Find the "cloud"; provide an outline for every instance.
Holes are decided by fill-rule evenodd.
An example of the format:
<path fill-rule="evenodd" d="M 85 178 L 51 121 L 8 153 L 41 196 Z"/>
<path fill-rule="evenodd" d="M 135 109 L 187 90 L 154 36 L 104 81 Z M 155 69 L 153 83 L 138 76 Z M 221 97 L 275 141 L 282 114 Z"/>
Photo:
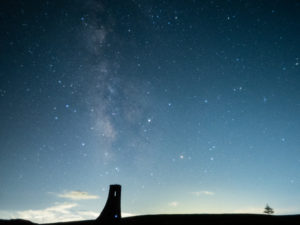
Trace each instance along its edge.
<path fill-rule="evenodd" d="M 249 207 L 247 208 L 237 209 L 232 212 L 235 213 L 240 213 L 244 214 L 245 213 L 262 214 L 264 209 L 263 207 Z"/>
<path fill-rule="evenodd" d="M 215 193 L 210 191 L 199 191 L 195 192 L 192 192 L 192 194 L 196 195 L 198 197 L 202 195 L 211 196 L 215 195 Z"/>
<path fill-rule="evenodd" d="M 121 212 L 121 216 L 124 217 L 128 217 L 135 216 L 135 214 L 131 213 Z"/>
<path fill-rule="evenodd" d="M 180 204 L 178 202 L 174 201 L 167 204 L 172 207 L 176 207 Z"/>
<path fill-rule="evenodd" d="M 90 195 L 89 193 L 80 191 L 71 191 L 61 194 L 56 195 L 61 198 L 65 198 L 73 200 L 82 200 L 97 199 L 100 197 L 96 195 Z"/>
<path fill-rule="evenodd" d="M 97 218 L 99 215 L 99 213 L 92 211 L 80 211 L 77 213 L 81 216 L 89 218 Z"/>
<path fill-rule="evenodd" d="M 0 210 L 0 219 L 23 219 L 31 221 L 37 223 L 51 223 L 62 222 L 75 221 L 88 220 L 92 220 L 96 219 L 99 215 L 99 213 L 94 211 L 89 211 L 75 210 L 79 205 L 76 203 L 71 203 L 66 202 L 62 203 L 58 203 L 44 209 L 33 209 L 18 211 L 6 211 Z M 122 217 L 128 217 L 136 215 L 131 213 L 122 212 Z"/>
<path fill-rule="evenodd" d="M 29 209 L 31 210 L 18 211 L 14 213 L 11 213 L 11 218 L 19 218 L 32 221 L 32 222 L 39 223 L 49 223 L 60 222 L 73 221 L 82 220 L 93 219 L 99 214 L 91 211 L 79 212 L 81 211 L 76 211 L 73 209 L 79 205 L 75 203 L 70 203 L 64 202 L 66 203 L 60 203 L 50 207 L 43 209 L 35 210 Z"/>

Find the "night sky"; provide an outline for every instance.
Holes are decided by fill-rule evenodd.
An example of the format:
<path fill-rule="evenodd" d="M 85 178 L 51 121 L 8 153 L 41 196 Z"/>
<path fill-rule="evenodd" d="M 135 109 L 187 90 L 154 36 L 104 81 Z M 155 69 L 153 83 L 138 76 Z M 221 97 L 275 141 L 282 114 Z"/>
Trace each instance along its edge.
<path fill-rule="evenodd" d="M 190 0 L 154 1 L 131 0 L 75 1 L 71 0 L 41 1 L 14 1 L 0 2 L 0 218 L 23 218 L 38 222 L 66 221 L 96 218 L 105 204 L 109 185 L 116 183 L 122 185 L 122 210 L 124 215 L 175 213 L 262 213 L 267 202 L 277 214 L 300 214 L 300 6 L 300 2 L 295 0 L 266 0 L 260 1 L 246 0 L 194 1 Z"/>

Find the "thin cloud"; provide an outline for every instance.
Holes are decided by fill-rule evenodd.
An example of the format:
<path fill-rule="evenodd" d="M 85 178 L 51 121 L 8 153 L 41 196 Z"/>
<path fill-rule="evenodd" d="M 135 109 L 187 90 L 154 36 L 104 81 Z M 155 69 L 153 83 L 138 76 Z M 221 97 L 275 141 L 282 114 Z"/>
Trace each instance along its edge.
<path fill-rule="evenodd" d="M 247 208 L 237 209 L 232 212 L 235 213 L 240 213 L 245 214 L 245 213 L 249 214 L 247 213 L 256 214 L 263 214 L 263 212 L 264 208 L 262 207 L 249 207 Z"/>
<path fill-rule="evenodd" d="M 197 192 L 192 192 L 192 194 L 196 195 L 198 197 L 202 195 L 208 196 L 212 196 L 216 194 L 215 193 L 210 191 L 199 191 Z"/>
<path fill-rule="evenodd" d="M 33 209 L 18 211 L 6 211 L 0 210 L 0 218 L 5 219 L 22 219 L 31 221 L 35 223 L 52 223 L 63 222 L 74 221 L 91 220 L 95 220 L 100 214 L 99 212 L 91 211 L 85 211 L 75 210 L 80 206 L 76 203 L 71 203 L 65 202 L 63 203 L 58 203 L 43 209 Z M 134 216 L 135 214 L 130 213 L 122 212 L 122 217 Z"/>
<path fill-rule="evenodd" d="M 131 213 L 121 212 L 121 216 L 124 217 L 131 217 L 136 215 L 132 213 Z"/>
<path fill-rule="evenodd" d="M 91 220 L 95 220 L 100 214 L 99 212 L 91 211 L 77 211 L 76 209 L 79 205 L 76 203 L 61 203 L 48 207 L 44 209 L 32 210 L 33 209 L 21 211 L 0 211 L 0 218 L 5 219 L 23 219 L 31 221 L 37 223 L 50 223 L 63 222 L 74 221 Z M 122 212 L 122 217 L 128 217 L 136 215 L 131 213 Z"/>
<path fill-rule="evenodd" d="M 90 214 L 89 216 L 81 215 L 73 209 L 79 205 L 75 203 L 61 203 L 44 209 L 35 210 L 29 209 L 31 210 L 18 211 L 14 214 L 16 215 L 11 217 L 14 218 L 19 218 L 32 221 L 32 222 L 39 223 L 49 223 L 60 222 L 73 221 L 90 219 L 91 218 Z"/>
<path fill-rule="evenodd" d="M 61 194 L 56 195 L 61 198 L 65 198 L 73 200 L 82 200 L 97 199 L 100 197 L 96 195 L 92 195 L 86 192 L 78 191 L 71 191 Z"/>
<path fill-rule="evenodd" d="M 176 207 L 180 204 L 178 202 L 174 201 L 167 204 L 172 207 Z"/>
<path fill-rule="evenodd" d="M 79 211 L 78 214 L 83 217 L 89 218 L 93 219 L 91 218 L 97 218 L 99 215 L 99 213 L 92 211 Z"/>

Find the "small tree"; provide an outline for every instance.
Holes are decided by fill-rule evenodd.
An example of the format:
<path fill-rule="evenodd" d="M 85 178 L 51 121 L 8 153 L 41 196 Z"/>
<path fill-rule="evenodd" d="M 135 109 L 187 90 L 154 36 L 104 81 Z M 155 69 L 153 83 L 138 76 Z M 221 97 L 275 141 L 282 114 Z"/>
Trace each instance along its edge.
<path fill-rule="evenodd" d="M 267 204 L 265 208 L 264 213 L 267 213 L 265 214 L 270 215 L 274 213 L 273 207 L 272 209 L 268 204 Z"/>

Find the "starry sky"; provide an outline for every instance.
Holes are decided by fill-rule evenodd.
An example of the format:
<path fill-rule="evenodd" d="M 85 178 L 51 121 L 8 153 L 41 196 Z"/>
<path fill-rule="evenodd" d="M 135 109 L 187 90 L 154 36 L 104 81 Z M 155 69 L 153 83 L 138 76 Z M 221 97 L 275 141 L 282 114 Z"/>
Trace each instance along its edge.
<path fill-rule="evenodd" d="M 295 0 L 254 1 L 250 0 L 201 0 L 143 1 L 139 0 L 35 1 L 16 0 L 0 2 L 0 218 L 23 218 L 38 222 L 49 222 L 88 219 L 95 219 L 105 205 L 109 184 L 117 183 L 122 185 L 122 206 L 123 216 L 166 213 L 262 213 L 267 202 L 277 214 L 300 214 L 300 2 Z"/>

